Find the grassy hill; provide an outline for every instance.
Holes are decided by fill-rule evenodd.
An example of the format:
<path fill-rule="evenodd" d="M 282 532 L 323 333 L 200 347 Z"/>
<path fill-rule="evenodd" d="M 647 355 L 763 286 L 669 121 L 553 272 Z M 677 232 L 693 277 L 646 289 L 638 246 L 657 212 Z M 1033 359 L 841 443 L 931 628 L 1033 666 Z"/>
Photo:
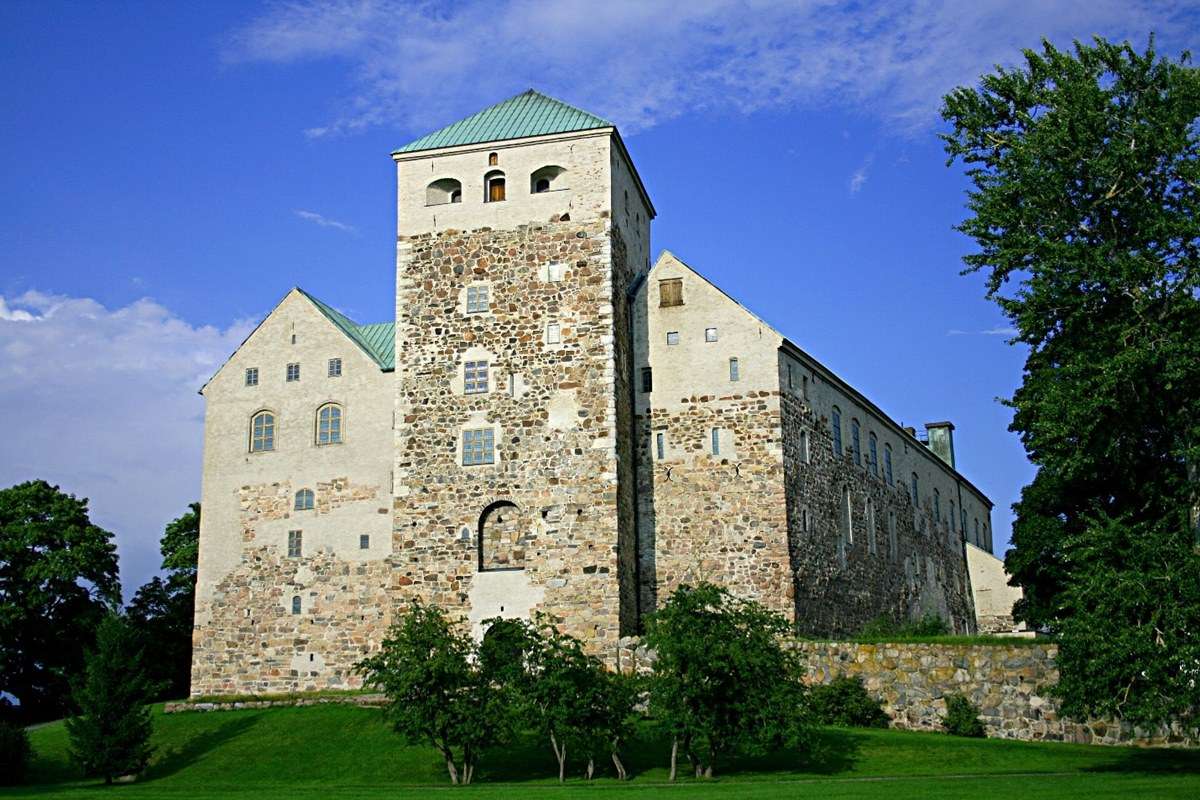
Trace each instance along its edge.
<path fill-rule="evenodd" d="M 486 756 L 477 773 L 477 785 L 456 791 L 449 786 L 442 763 L 432 749 L 406 746 L 382 721 L 378 710 L 336 705 L 155 716 L 157 754 L 147 774 L 133 785 L 106 787 L 82 779 L 68 760 L 66 730 L 60 722 L 30 732 L 37 755 L 29 785 L 0 791 L 0 797 L 184 799 L 206 797 L 302 800 L 306 798 L 426 798 L 434 790 L 467 792 L 481 798 L 637 797 L 768 798 L 818 797 L 957 798 L 973 796 L 1036 798 L 1200 797 L 1200 753 L 952 738 L 944 735 L 893 731 L 822 729 L 818 751 L 805 759 L 794 754 L 727 764 L 714 781 L 666 784 L 669 745 L 650 725 L 625 749 L 633 780 L 622 784 L 612 779 L 611 763 L 598 763 L 599 778 L 590 784 L 581 778 L 583 764 L 575 764 L 565 787 L 555 782 L 555 763 L 547 744 L 534 740 Z"/>

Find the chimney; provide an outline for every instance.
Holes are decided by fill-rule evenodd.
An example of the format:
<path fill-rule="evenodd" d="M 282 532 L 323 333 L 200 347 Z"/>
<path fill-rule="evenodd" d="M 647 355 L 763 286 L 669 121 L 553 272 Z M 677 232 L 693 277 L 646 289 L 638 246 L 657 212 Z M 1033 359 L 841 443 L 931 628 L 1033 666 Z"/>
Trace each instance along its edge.
<path fill-rule="evenodd" d="M 938 457 L 953 468 L 956 468 L 953 436 L 954 424 L 948 421 L 926 423 L 927 445 Z"/>
<path fill-rule="evenodd" d="M 909 435 L 914 438 L 916 438 L 916 428 L 909 426 L 903 426 L 903 430 Z"/>

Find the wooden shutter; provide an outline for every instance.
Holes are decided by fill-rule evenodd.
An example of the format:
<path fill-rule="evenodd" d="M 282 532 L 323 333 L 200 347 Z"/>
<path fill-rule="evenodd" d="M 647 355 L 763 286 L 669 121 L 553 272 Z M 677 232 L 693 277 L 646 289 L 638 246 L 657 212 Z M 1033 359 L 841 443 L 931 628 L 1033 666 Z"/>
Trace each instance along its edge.
<path fill-rule="evenodd" d="M 660 307 L 678 306 L 683 305 L 682 292 L 682 279 L 668 279 L 660 281 Z"/>

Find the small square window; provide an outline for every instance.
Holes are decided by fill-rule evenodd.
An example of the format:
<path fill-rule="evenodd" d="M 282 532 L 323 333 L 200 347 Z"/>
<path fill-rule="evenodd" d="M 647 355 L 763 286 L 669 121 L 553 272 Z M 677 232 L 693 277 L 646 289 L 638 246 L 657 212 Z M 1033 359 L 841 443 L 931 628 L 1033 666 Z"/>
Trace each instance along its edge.
<path fill-rule="evenodd" d="M 490 306 L 489 295 L 489 287 L 485 285 L 480 286 L 471 286 L 467 288 L 467 292 L 466 309 L 467 313 L 483 313 L 488 311 Z"/>
<path fill-rule="evenodd" d="M 645 393 L 651 392 L 653 388 L 652 373 L 652 368 L 646 367 L 641 370 L 641 391 Z"/>
<path fill-rule="evenodd" d="M 295 382 L 300 380 L 300 367 L 299 363 L 288 363 L 286 370 L 286 382 Z"/>
<path fill-rule="evenodd" d="M 713 327 L 705 328 L 705 342 L 718 342 L 718 337 L 717 328 Z"/>
<path fill-rule="evenodd" d="M 563 282 L 565 271 L 565 264 L 561 263 L 551 263 L 546 265 L 545 270 L 545 280 L 549 282 Z"/>
<path fill-rule="evenodd" d="M 288 531 L 288 543 L 287 547 L 288 557 L 295 558 L 302 556 L 302 531 L 296 530 Z"/>
<path fill-rule="evenodd" d="M 561 329 L 559 323 L 550 323 L 547 325 L 546 336 L 547 344 L 557 344 L 561 342 Z"/>
<path fill-rule="evenodd" d="M 485 393 L 489 392 L 488 377 L 489 361 L 471 361 L 465 363 L 464 380 L 464 390 L 465 394 Z"/>
<path fill-rule="evenodd" d="M 247 368 L 245 371 L 245 386 L 257 386 L 259 382 L 259 372 L 258 368 Z"/>
<path fill-rule="evenodd" d="M 682 279 L 677 278 L 663 280 L 659 281 L 660 307 L 666 307 L 679 306 L 683 305 L 682 290 Z"/>
<path fill-rule="evenodd" d="M 480 429 L 463 431 L 462 446 L 462 465 L 481 465 L 494 463 L 494 432 L 492 428 Z"/>
<path fill-rule="evenodd" d="M 678 345 L 679 341 L 679 333 L 676 331 L 671 331 L 666 333 L 666 341 L 667 345 L 672 346 Z"/>
<path fill-rule="evenodd" d="M 370 538 L 369 534 L 361 534 L 359 538 L 359 546 L 361 550 L 366 550 L 370 549 Z"/>
<path fill-rule="evenodd" d="M 328 363 L 328 377 L 340 377 L 342 374 L 342 360 L 339 358 L 331 358 Z"/>

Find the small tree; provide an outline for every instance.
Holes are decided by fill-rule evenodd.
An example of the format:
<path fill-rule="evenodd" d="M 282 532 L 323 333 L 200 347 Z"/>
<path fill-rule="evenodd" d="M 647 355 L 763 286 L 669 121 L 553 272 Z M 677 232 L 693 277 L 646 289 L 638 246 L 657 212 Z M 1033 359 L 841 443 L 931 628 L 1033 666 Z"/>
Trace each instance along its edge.
<path fill-rule="evenodd" d="M 585 727 L 590 737 L 588 779 L 593 776 L 595 756 L 606 751 L 613 762 L 619 780 L 625 780 L 629 775 L 620 756 L 621 745 L 632 735 L 637 714 L 636 709 L 642 689 L 642 682 L 636 675 L 602 670 L 598 676 L 597 691 L 592 694 L 594 702 Z"/>
<path fill-rule="evenodd" d="M 740 600 L 710 583 L 692 587 L 682 585 L 650 620 L 645 643 L 656 652 L 650 697 L 652 712 L 665 723 L 673 737 L 670 780 L 675 780 L 678 752 L 681 746 L 697 777 L 712 777 L 716 757 L 737 748 L 763 750 L 806 747 L 811 730 L 798 655 L 783 643 L 790 630 L 784 618 L 752 601 Z"/>
<path fill-rule="evenodd" d="M 442 753 L 452 784 L 471 784 L 478 761 L 486 748 L 504 742 L 513 726 L 513 709 L 509 693 L 490 679 L 479 665 L 477 648 L 469 636 L 457 630 L 442 610 L 413 601 L 408 613 L 390 631 L 378 654 L 360 661 L 354 669 L 364 677 L 365 683 L 383 692 L 390 700 L 385 712 L 394 729 L 412 743 L 429 743 Z"/>
<path fill-rule="evenodd" d="M 27 733 L 24 729 L 15 723 L 0 718 L 0 785 L 17 785 L 24 781 L 31 755 L 31 749 Z"/>
<path fill-rule="evenodd" d="M 821 724 L 849 727 L 870 727 L 887 728 L 889 719 L 879 701 L 869 696 L 861 677 L 840 676 L 830 683 L 813 687 L 810 692 L 812 708 L 816 718 Z"/>
<path fill-rule="evenodd" d="M 108 785 L 115 777 L 141 773 L 153 752 L 149 742 L 152 731 L 150 709 L 145 704 L 153 689 L 145 677 L 136 633 L 119 614 L 111 613 L 101 620 L 97 631 L 95 650 L 87 654 L 84 674 L 71 696 L 81 713 L 66 720 L 72 757 L 88 775 L 102 776 Z"/>
<path fill-rule="evenodd" d="M 985 728 L 979 717 L 979 708 L 962 694 L 954 694 L 946 697 L 947 712 L 943 722 L 948 734 L 958 736 L 979 738 L 985 736 Z"/>

